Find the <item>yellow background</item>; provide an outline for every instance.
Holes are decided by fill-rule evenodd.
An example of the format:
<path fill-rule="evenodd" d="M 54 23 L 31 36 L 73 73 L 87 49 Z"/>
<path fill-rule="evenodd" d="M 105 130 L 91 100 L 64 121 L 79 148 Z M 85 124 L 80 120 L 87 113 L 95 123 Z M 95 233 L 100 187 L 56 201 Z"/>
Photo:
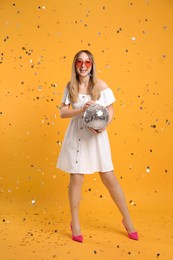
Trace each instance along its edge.
<path fill-rule="evenodd" d="M 172 160 L 173 134 L 173 77 L 172 73 L 173 61 L 173 0 L 114 0 L 81 0 L 77 1 L 51 0 L 20 1 L 0 0 L 0 7 L 0 122 L 0 197 L 1 203 L 0 216 L 1 246 L 0 255 L 2 259 L 101 259 L 105 258 L 110 259 L 147 259 L 172 259 L 171 245 L 172 241 L 172 175 L 173 165 Z M 73 56 L 81 49 L 88 49 L 94 54 L 97 67 L 97 76 L 107 82 L 116 96 L 115 117 L 108 130 L 111 144 L 113 160 L 117 177 L 124 190 L 129 208 L 140 237 L 139 242 L 129 241 L 121 224 L 121 217 L 111 200 L 97 173 L 85 178 L 81 208 L 81 222 L 85 243 L 81 245 L 71 241 L 69 226 L 70 215 L 68 206 L 67 191 L 69 176 L 55 168 L 57 159 L 69 119 L 59 119 L 59 109 L 64 87 L 70 76 Z"/>

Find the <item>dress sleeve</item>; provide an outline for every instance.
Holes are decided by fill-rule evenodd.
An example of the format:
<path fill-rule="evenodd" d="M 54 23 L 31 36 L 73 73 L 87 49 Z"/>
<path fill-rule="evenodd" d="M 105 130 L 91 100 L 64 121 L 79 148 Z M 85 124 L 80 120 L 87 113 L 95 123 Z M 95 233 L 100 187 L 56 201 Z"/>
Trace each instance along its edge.
<path fill-rule="evenodd" d="M 69 94 L 67 86 L 64 91 L 64 93 L 61 101 L 63 101 L 61 102 L 66 104 L 64 105 L 69 105 L 71 103 L 69 98 Z"/>
<path fill-rule="evenodd" d="M 101 93 L 100 102 L 101 100 L 102 105 L 107 106 L 108 106 L 115 102 L 116 100 L 112 90 L 109 88 L 107 88 L 101 91 Z"/>

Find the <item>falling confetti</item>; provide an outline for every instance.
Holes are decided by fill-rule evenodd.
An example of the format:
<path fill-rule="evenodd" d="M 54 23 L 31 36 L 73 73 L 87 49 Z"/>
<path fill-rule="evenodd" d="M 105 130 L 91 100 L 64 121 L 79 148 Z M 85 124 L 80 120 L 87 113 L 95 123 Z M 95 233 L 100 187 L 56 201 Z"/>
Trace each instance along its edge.
<path fill-rule="evenodd" d="M 130 200 L 129 203 L 134 206 L 136 206 L 136 203 L 132 200 Z"/>
<path fill-rule="evenodd" d="M 150 168 L 151 167 L 147 166 L 146 171 L 148 173 L 150 173 Z"/>
<path fill-rule="evenodd" d="M 165 122 L 168 126 L 169 125 L 171 124 L 170 120 L 167 119 Z"/>
<path fill-rule="evenodd" d="M 32 199 L 31 202 L 32 205 L 35 205 L 36 204 L 36 200 L 34 199 Z"/>

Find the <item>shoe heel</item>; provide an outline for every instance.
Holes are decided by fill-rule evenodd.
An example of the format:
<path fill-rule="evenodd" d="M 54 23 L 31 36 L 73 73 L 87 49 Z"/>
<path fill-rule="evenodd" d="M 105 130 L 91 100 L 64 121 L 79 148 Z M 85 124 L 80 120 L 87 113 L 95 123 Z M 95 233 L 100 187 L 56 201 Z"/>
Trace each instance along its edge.
<path fill-rule="evenodd" d="M 122 219 L 122 223 L 126 230 L 128 234 L 128 237 L 133 240 L 139 240 L 138 236 L 138 232 L 134 232 L 128 233 L 128 231 L 125 225 L 124 220 L 125 219 Z"/>
<path fill-rule="evenodd" d="M 83 236 L 81 235 L 76 235 L 78 236 L 73 235 L 73 232 L 72 235 L 72 240 L 73 240 L 77 242 L 83 243 Z M 72 224 L 70 223 L 71 233 L 72 231 Z"/>

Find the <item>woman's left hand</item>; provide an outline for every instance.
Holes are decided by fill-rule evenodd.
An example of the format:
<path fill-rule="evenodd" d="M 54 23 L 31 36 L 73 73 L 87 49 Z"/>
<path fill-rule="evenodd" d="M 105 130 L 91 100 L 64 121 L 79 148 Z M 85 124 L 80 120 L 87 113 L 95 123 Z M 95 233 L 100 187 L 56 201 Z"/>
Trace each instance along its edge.
<path fill-rule="evenodd" d="M 106 128 L 96 130 L 92 128 L 88 127 L 88 128 L 92 133 L 97 134 L 101 133 L 101 132 L 105 131 Z"/>
<path fill-rule="evenodd" d="M 106 128 L 102 128 L 104 129 L 98 129 L 97 132 L 100 133 L 104 131 L 105 131 Z"/>

